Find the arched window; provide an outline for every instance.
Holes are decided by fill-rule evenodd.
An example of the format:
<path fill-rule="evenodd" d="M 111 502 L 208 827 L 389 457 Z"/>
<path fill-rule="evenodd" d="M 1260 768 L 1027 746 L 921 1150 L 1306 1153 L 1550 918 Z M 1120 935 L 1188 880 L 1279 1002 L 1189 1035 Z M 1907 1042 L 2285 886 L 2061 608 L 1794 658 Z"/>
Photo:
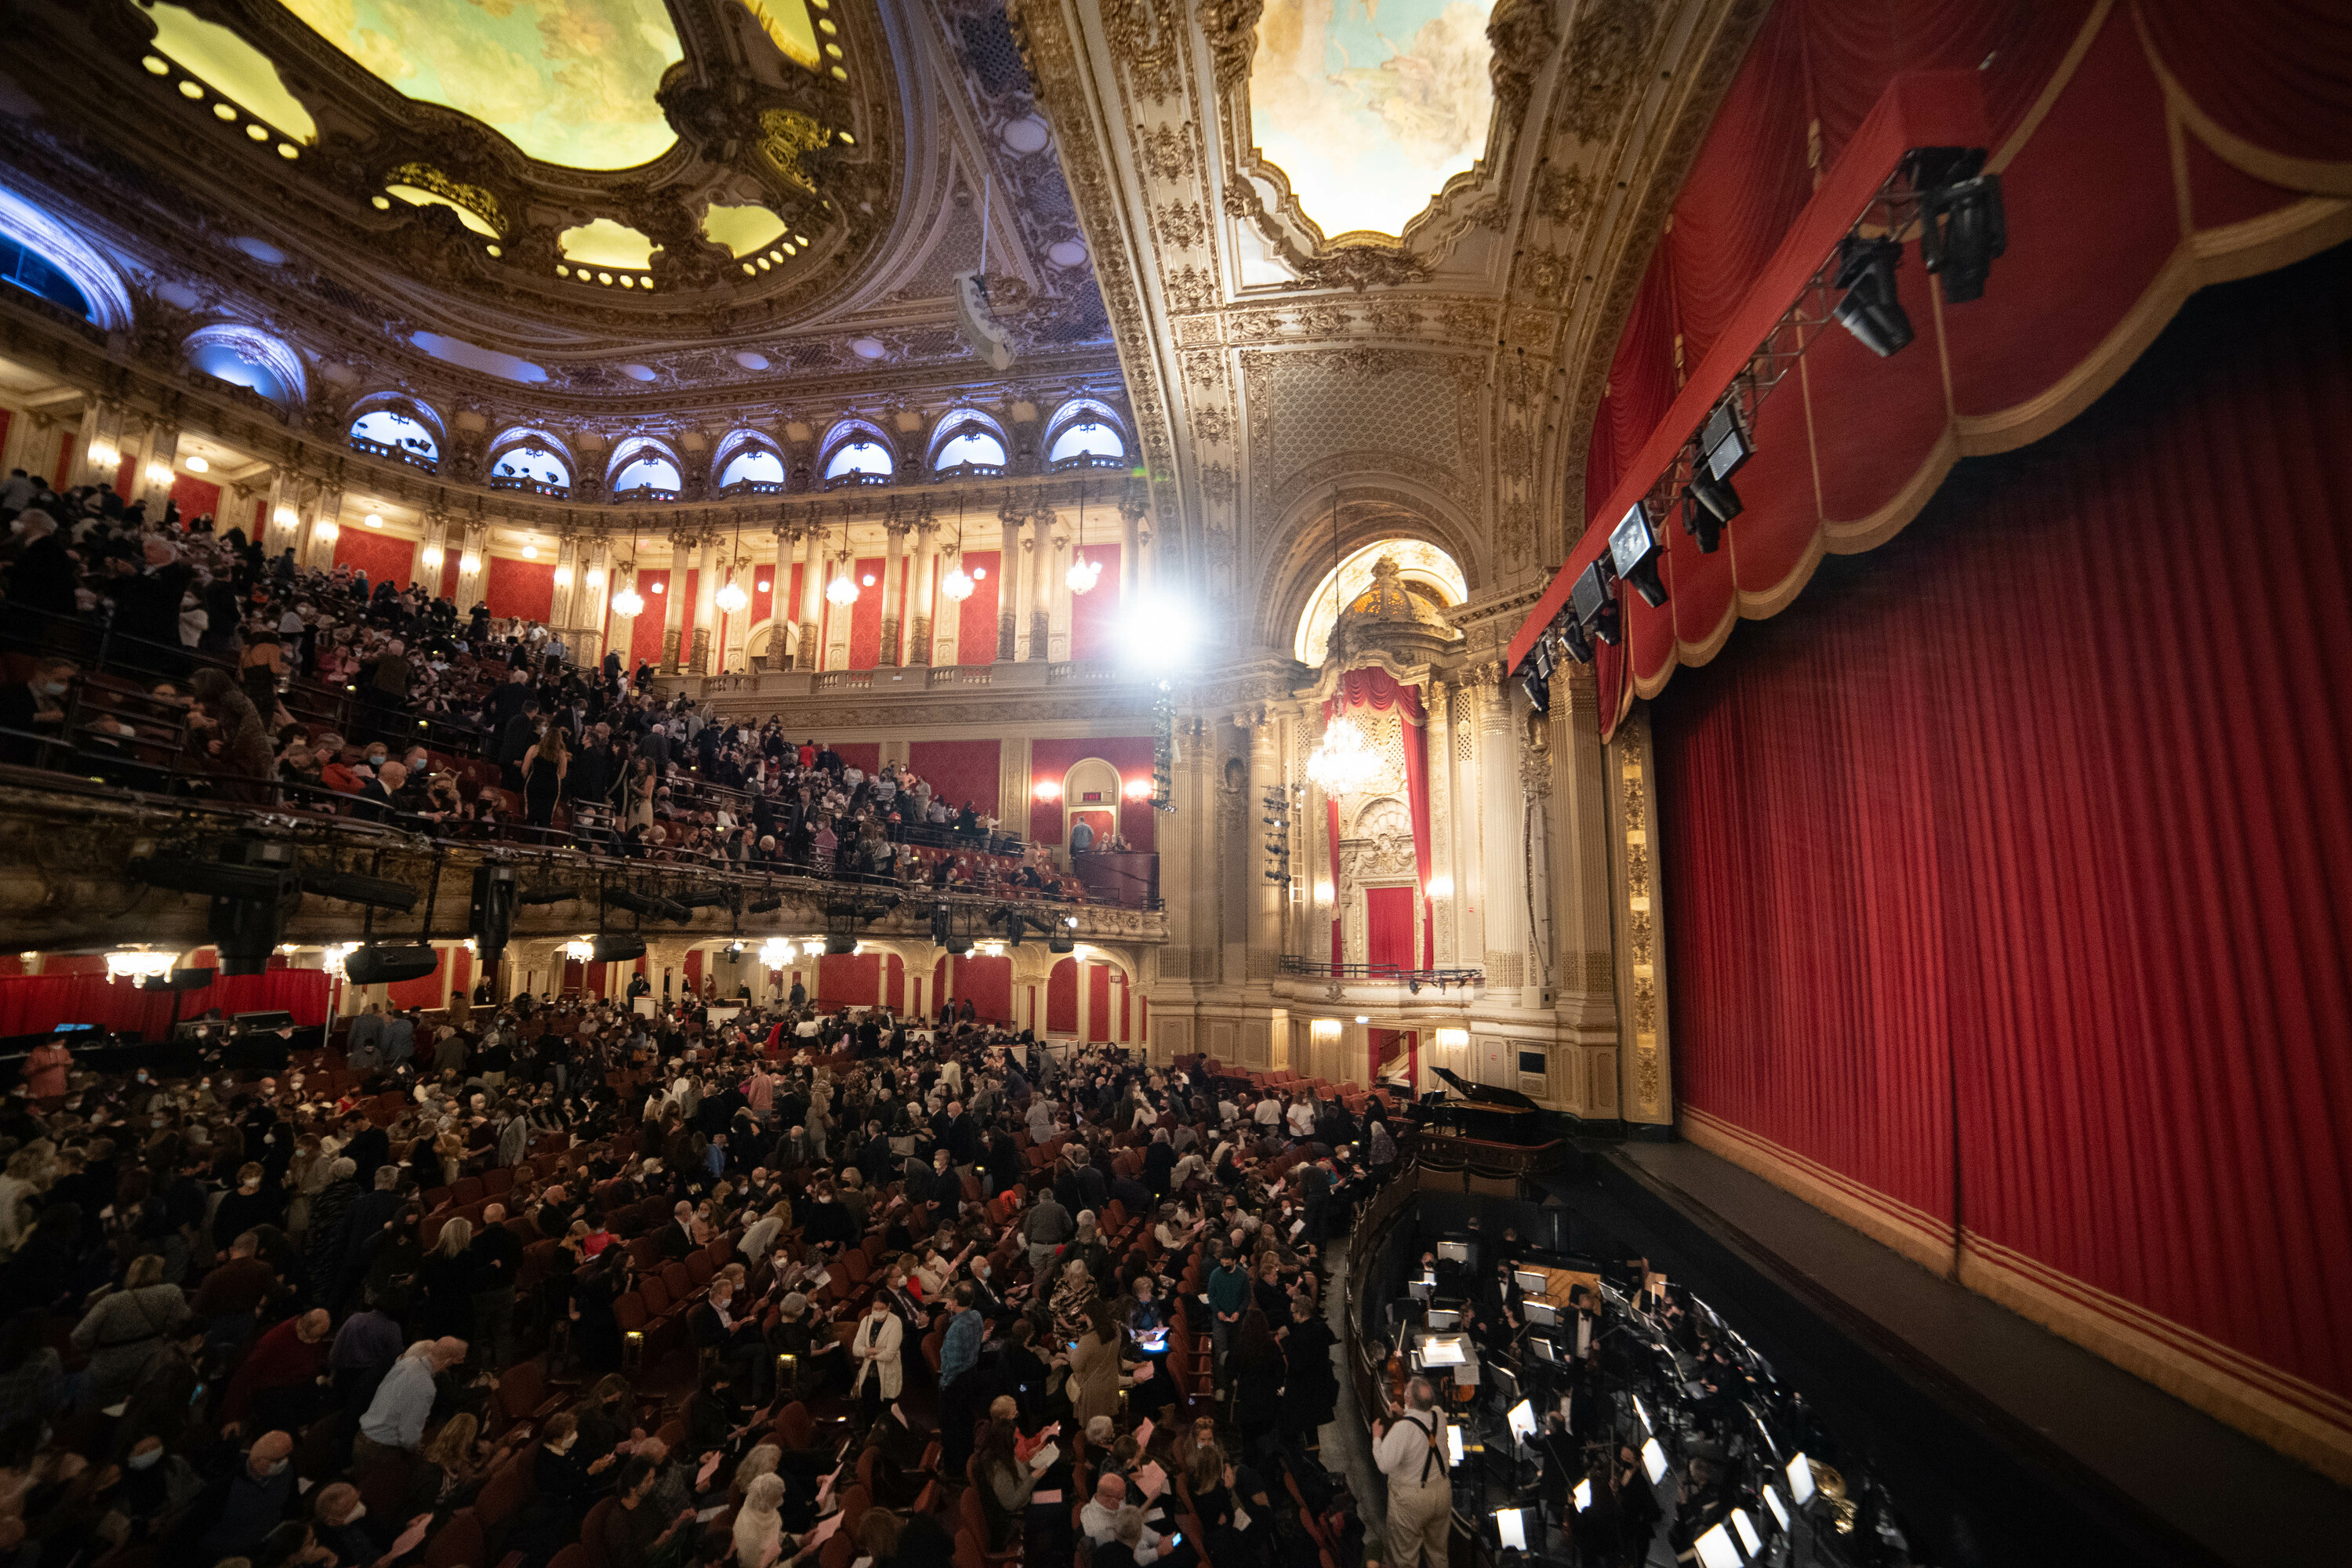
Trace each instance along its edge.
<path fill-rule="evenodd" d="M 1117 468 L 1125 466 L 1126 451 L 1122 432 L 1108 409 L 1090 399 L 1075 401 L 1057 411 L 1048 428 L 1051 432 L 1047 450 L 1047 468 L 1055 470 L 1087 467 Z"/>
<path fill-rule="evenodd" d="M 245 325 L 226 323 L 200 328 L 188 335 L 184 347 L 189 364 L 221 382 L 246 388 L 281 406 L 299 406 L 308 396 L 301 359 L 280 340 Z"/>
<path fill-rule="evenodd" d="M 719 477 L 722 493 L 732 492 L 735 486 L 774 486 L 780 490 L 785 481 L 785 470 L 780 456 L 772 449 L 763 447 L 752 447 L 740 452 L 727 463 Z"/>
<path fill-rule="evenodd" d="M 94 319 L 89 300 L 72 279 L 38 252 L 0 234 L 0 279 L 27 292 L 69 310 L 84 320 Z"/>
<path fill-rule="evenodd" d="M 942 443 L 933 459 L 934 472 L 943 474 L 955 470 L 977 468 L 1001 470 L 1008 461 L 1004 445 L 994 434 L 976 426 L 967 426 Z"/>
<path fill-rule="evenodd" d="M 895 462 L 889 450 L 881 441 L 868 435 L 857 434 L 835 450 L 824 466 L 825 481 L 874 482 L 887 479 L 895 472 Z"/>
<path fill-rule="evenodd" d="M 413 416 L 385 407 L 364 412 L 351 426 L 350 435 L 355 448 L 394 458 L 430 469 L 437 464 L 438 444 L 432 429 Z"/>
<path fill-rule="evenodd" d="M 677 466 L 667 458 L 648 452 L 630 460 L 615 476 L 613 487 L 615 495 L 639 490 L 676 493 L 682 489 L 682 479 Z"/>
<path fill-rule="evenodd" d="M 568 494 L 572 482 L 571 469 L 562 457 L 548 447 L 528 440 L 497 453 L 491 463 L 490 486 L 497 489 L 545 489 Z"/>

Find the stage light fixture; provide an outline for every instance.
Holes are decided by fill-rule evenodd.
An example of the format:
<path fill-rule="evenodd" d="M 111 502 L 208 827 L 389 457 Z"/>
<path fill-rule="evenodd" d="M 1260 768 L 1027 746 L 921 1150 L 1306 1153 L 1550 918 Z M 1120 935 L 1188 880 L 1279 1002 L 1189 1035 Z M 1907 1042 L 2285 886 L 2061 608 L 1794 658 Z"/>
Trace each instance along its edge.
<path fill-rule="evenodd" d="M 405 912 L 413 909 L 417 895 L 415 890 L 397 881 L 354 873 L 332 870 L 303 871 L 299 879 L 303 891 L 339 900 Z"/>
<path fill-rule="evenodd" d="M 439 951 L 425 943 L 381 944 L 369 942 L 345 955 L 343 964 L 345 976 L 352 984 L 362 985 L 406 982 L 426 977 L 437 972 L 440 962 Z"/>
<path fill-rule="evenodd" d="M 1999 174 L 1981 172 L 1988 153 L 1981 148 L 1928 147 L 1914 149 L 1906 157 L 1905 173 L 1920 196 L 1920 251 L 1924 270 L 1940 278 L 1948 304 L 1980 299 L 1993 261 L 2006 251 L 2005 213 Z"/>
<path fill-rule="evenodd" d="M 1061 954 L 1072 952 L 1076 945 L 1073 933 L 1067 925 L 1056 923 L 1050 930 L 1048 937 L 1048 951 L 1052 953 Z"/>
<path fill-rule="evenodd" d="M 599 963 L 627 962 L 643 957 L 646 951 L 646 944 L 639 935 L 619 933 L 601 933 L 592 940 L 593 960 Z"/>
<path fill-rule="evenodd" d="M 1611 559 L 1618 578 L 1633 584 L 1646 603 L 1654 607 L 1665 604 L 1668 595 L 1656 568 L 1662 548 L 1644 503 L 1637 500 L 1612 531 L 1609 542 Z"/>
<path fill-rule="evenodd" d="M 517 902 L 526 906 L 543 906 L 575 900 L 580 897 L 578 887 L 571 884 L 556 883 L 521 890 L 517 894 Z"/>
<path fill-rule="evenodd" d="M 780 895 L 769 894 L 750 902 L 745 908 L 748 913 L 762 914 L 775 911 L 782 907 L 782 900 Z"/>
<path fill-rule="evenodd" d="M 1538 668 L 1537 659 L 1532 656 L 1522 667 L 1519 677 L 1521 686 L 1532 711 L 1538 716 L 1549 714 L 1549 683 L 1547 674 Z"/>
<path fill-rule="evenodd" d="M 1850 236 L 1841 243 L 1839 264 L 1833 284 L 1845 294 L 1832 312 L 1834 319 L 1875 354 L 1888 358 L 1913 342 L 1914 331 L 1900 302 L 1895 276 L 1902 247 L 1895 240 Z"/>
<path fill-rule="evenodd" d="M 831 932 L 826 936 L 824 943 L 824 953 L 830 956 L 848 955 L 856 952 L 858 942 L 854 932 Z"/>
<path fill-rule="evenodd" d="M 511 864 L 486 863 L 475 869 L 469 910 L 468 932 L 475 940 L 485 965 L 496 965 L 511 934 L 516 900 L 516 873 Z"/>
<path fill-rule="evenodd" d="M 730 889 L 724 886 L 704 886 L 680 892 L 674 901 L 690 910 L 720 906 L 729 902 Z"/>
<path fill-rule="evenodd" d="M 1622 623 L 1612 587 L 1612 575 L 1606 557 L 1590 563 L 1571 589 L 1570 606 L 1573 616 L 1591 639 L 1614 646 L 1622 642 Z"/>
<path fill-rule="evenodd" d="M 607 906 L 677 923 L 691 923 L 693 911 L 681 903 L 664 896 L 626 888 L 609 889 L 604 896 Z"/>
<path fill-rule="evenodd" d="M 1719 548 L 1722 527 L 1740 514 L 1744 504 L 1728 479 L 1752 455 L 1752 447 L 1734 406 L 1728 401 L 1717 407 L 1702 429 L 1692 479 L 1683 491 L 1683 525 L 1705 553 L 1712 553 Z"/>

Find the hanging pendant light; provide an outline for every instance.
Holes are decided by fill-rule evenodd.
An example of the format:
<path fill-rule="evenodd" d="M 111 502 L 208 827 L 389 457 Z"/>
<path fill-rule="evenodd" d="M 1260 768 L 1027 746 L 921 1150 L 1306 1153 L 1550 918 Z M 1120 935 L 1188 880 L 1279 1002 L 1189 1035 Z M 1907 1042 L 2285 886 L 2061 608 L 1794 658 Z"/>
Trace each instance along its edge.
<path fill-rule="evenodd" d="M 974 590 L 974 580 L 965 572 L 961 560 L 961 531 L 963 519 L 964 495 L 960 491 L 958 495 L 959 508 L 956 538 L 950 568 L 941 582 L 940 592 L 947 599 L 960 604 L 968 599 Z"/>
<path fill-rule="evenodd" d="M 850 527 L 845 521 L 843 550 L 835 560 L 835 573 L 825 587 L 825 597 L 835 605 L 847 606 L 859 597 L 859 586 L 851 573 Z"/>
<path fill-rule="evenodd" d="M 748 603 L 748 596 L 735 577 L 741 564 L 740 545 L 741 517 L 739 511 L 734 545 L 731 552 L 727 580 L 714 596 L 714 602 L 720 611 L 730 616 L 743 610 Z"/>
<path fill-rule="evenodd" d="M 641 613 L 645 606 L 645 601 L 635 588 L 636 564 L 635 559 L 635 543 L 633 526 L 631 541 L 631 556 L 628 565 L 629 577 L 627 584 L 613 595 L 610 601 L 611 609 L 614 614 L 626 617 L 634 617 Z"/>
<path fill-rule="evenodd" d="M 1368 746 L 1358 725 L 1343 715 L 1327 721 L 1322 739 L 1307 762 L 1307 775 L 1325 795 L 1335 798 L 1362 792 L 1379 771 L 1379 759 Z"/>
<path fill-rule="evenodd" d="M 1066 574 L 1066 580 L 1073 594 L 1085 595 L 1097 585 L 1102 570 L 1100 560 L 1090 562 L 1084 556 L 1084 532 L 1086 489 L 1082 481 L 1081 499 L 1077 528 L 1077 545 L 1073 561 Z"/>

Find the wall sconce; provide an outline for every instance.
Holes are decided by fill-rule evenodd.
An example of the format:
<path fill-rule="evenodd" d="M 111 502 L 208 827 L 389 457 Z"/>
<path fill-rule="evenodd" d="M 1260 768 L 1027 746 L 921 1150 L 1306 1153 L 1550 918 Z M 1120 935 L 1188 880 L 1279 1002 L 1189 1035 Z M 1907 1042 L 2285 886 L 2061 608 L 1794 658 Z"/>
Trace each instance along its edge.
<path fill-rule="evenodd" d="M 1063 795 L 1063 785 L 1056 780 L 1040 780 L 1034 784 L 1033 792 L 1034 797 L 1040 802 L 1053 802 L 1060 800 Z"/>
<path fill-rule="evenodd" d="M 1432 878 L 1426 885 L 1425 891 L 1428 896 L 1433 899 L 1450 898 L 1454 892 L 1454 883 L 1450 877 L 1442 875 Z"/>
<path fill-rule="evenodd" d="M 1315 882 L 1314 894 L 1316 902 L 1328 904 L 1333 900 L 1335 890 L 1334 886 L 1328 879 Z"/>
<path fill-rule="evenodd" d="M 1149 799 L 1153 792 L 1152 781 L 1147 778 L 1139 777 L 1127 781 L 1122 791 L 1128 799 L 1139 801 Z"/>
<path fill-rule="evenodd" d="M 315 527 L 315 536 L 320 541 L 331 542 L 339 537 L 340 531 L 339 524 L 331 519 L 320 519 Z"/>
<path fill-rule="evenodd" d="M 461 556 L 461 574 L 478 574 L 481 569 L 481 561 L 480 557 L 469 552 Z"/>
<path fill-rule="evenodd" d="M 167 486 L 173 483 L 174 476 L 171 465 L 158 461 L 150 464 L 145 472 L 149 483 L 157 486 Z"/>
<path fill-rule="evenodd" d="M 442 565 L 445 559 L 445 553 L 442 548 L 436 545 L 426 545 L 422 552 L 422 560 L 425 566 L 429 569 L 437 569 Z"/>
<path fill-rule="evenodd" d="M 572 580 L 572 572 L 569 566 L 560 565 L 554 571 L 554 581 L 558 586 L 571 586 Z"/>

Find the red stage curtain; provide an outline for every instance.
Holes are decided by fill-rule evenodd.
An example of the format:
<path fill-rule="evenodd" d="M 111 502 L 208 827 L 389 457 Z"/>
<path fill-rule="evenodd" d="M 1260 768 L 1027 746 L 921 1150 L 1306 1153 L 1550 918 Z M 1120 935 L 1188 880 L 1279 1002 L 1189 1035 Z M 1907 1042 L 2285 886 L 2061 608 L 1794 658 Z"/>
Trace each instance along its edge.
<path fill-rule="evenodd" d="M 138 990 L 128 979 L 110 983 L 101 974 L 0 977 L 0 1036 L 34 1035 L 64 1024 L 89 1024 L 112 1032 L 137 1032 L 143 1039 L 157 1040 L 165 1037 L 173 1011 L 173 993 Z M 328 1015 L 328 975 L 321 970 L 279 970 L 255 976 L 218 976 L 205 988 L 177 994 L 179 1016 L 188 1018 L 217 1006 L 226 1014 L 281 1010 L 290 1013 L 299 1026 L 309 1027 L 324 1023 Z"/>
<path fill-rule="evenodd" d="M 1729 657 L 1680 677 L 1654 710 L 1677 1077 L 1685 1111 L 1769 1141 L 1931 1238 L 1962 1229 L 1976 1266 L 2041 1280 L 2116 1319 L 2142 1311 L 2194 1331 L 2182 1352 L 2247 1377 L 2238 1355 L 2293 1375 L 2277 1395 L 2343 1426 L 2352 1404 L 2352 821 L 2342 795 L 2352 759 L 2352 508 L 2336 469 L 2352 435 L 2352 253 L 2344 250 L 2198 297 L 2128 376 L 2087 414 L 2032 449 L 1962 468 L 1903 537 L 1828 569 L 1794 611 L 1748 631 Z"/>
<path fill-rule="evenodd" d="M 1406 971 L 1414 968 L 1412 888 L 1371 888 L 1365 890 L 1367 928 L 1366 934 L 1366 961 L 1375 973 Z"/>
<path fill-rule="evenodd" d="M 1418 686 L 1397 682 L 1382 669 L 1370 668 L 1346 671 L 1324 709 L 1327 724 L 1334 713 L 1360 708 L 1384 712 L 1392 706 L 1402 709 L 1402 742 L 1406 774 L 1409 818 L 1414 837 L 1417 888 L 1423 892 L 1425 916 L 1423 966 L 1433 968 L 1433 914 L 1426 896 L 1433 859 L 1425 716 Z M 1339 883 L 1337 803 L 1327 803 L 1332 822 L 1333 885 Z M 1397 967 L 1414 969 L 1410 940 L 1411 920 L 1407 910 L 1405 953 Z M 1334 963 L 1339 962 L 1339 931 L 1334 923 Z"/>

